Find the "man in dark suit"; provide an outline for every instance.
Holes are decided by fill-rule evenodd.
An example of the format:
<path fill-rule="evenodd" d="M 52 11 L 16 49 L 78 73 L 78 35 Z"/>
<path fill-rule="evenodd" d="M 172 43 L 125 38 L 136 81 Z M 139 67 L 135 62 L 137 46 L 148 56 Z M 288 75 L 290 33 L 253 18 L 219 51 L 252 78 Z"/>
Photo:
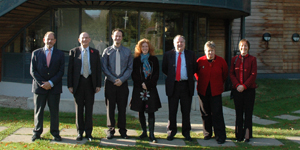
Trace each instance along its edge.
<path fill-rule="evenodd" d="M 76 116 L 76 123 L 78 135 L 76 140 L 80 141 L 82 140 L 84 131 L 85 131 L 86 137 L 90 142 L 93 138 L 92 136 L 93 124 L 92 119 L 94 100 L 95 93 L 97 93 L 100 91 L 101 83 L 101 68 L 99 51 L 93 48 L 89 47 L 89 44 L 91 40 L 88 33 L 82 32 L 80 35 L 78 40 L 81 45 L 70 50 L 69 54 L 68 77 L 68 86 L 69 90 L 73 95 L 75 100 Z"/>
<path fill-rule="evenodd" d="M 191 141 L 190 132 L 191 128 L 190 121 L 190 114 L 192 98 L 194 94 L 194 87 L 195 83 L 194 78 L 194 74 L 197 70 L 197 66 L 196 59 L 195 55 L 193 51 L 185 50 L 185 40 L 182 35 L 178 35 L 174 38 L 173 42 L 175 49 L 172 50 L 165 53 L 163 57 L 162 68 L 163 72 L 166 76 L 165 82 L 166 94 L 168 97 L 169 114 L 168 131 L 168 135 L 167 140 L 173 140 L 177 132 L 176 118 L 177 118 L 178 103 L 180 102 L 182 115 L 182 134 L 186 140 Z"/>
<path fill-rule="evenodd" d="M 45 35 L 43 39 L 45 46 L 34 51 L 32 53 L 30 68 L 30 73 L 33 78 L 32 87 L 32 91 L 34 94 L 33 100 L 34 102 L 34 122 L 35 128 L 34 126 L 32 141 L 39 139 L 43 131 L 43 121 L 44 109 L 47 101 L 49 106 L 50 114 L 51 118 L 50 119 L 51 124 L 50 125 L 50 132 L 53 136 L 55 141 L 61 141 L 61 138 L 59 134 L 59 109 L 60 95 L 62 92 L 62 77 L 64 73 L 64 64 L 65 66 L 64 57 L 64 53 L 57 49 L 53 47 L 56 42 L 55 35 L 53 32 L 49 31 Z"/>

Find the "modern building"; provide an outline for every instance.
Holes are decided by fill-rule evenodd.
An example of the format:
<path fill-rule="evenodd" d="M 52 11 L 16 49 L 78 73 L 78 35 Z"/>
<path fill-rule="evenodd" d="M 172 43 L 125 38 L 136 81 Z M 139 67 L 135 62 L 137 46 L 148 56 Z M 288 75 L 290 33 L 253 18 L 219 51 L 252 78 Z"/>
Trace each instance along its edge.
<path fill-rule="evenodd" d="M 163 53 L 173 48 L 172 40 L 178 33 L 186 36 L 186 48 L 195 51 L 198 57 L 204 55 L 203 48 L 204 43 L 209 40 L 214 41 L 217 45 L 217 54 L 225 59 L 229 66 L 232 56 L 236 54 L 238 41 L 242 38 L 247 38 L 251 44 L 250 54 L 257 56 L 258 66 L 258 77 L 277 78 L 300 78 L 300 61 L 299 38 L 300 26 L 299 21 L 300 15 L 299 11 L 300 1 L 292 0 L 210 0 L 110 0 L 104 1 L 100 0 L 0 0 L 0 61 L 1 81 L 24 83 L 31 83 L 32 78 L 29 73 L 30 58 L 32 51 L 44 45 L 42 40 L 45 33 L 50 30 L 55 32 L 57 40 L 56 47 L 66 53 L 66 68 L 68 64 L 68 51 L 72 48 L 79 45 L 77 38 L 82 31 L 87 31 L 92 39 L 91 46 L 102 51 L 107 46 L 112 44 L 111 31 L 115 28 L 122 28 L 126 33 L 122 44 L 133 51 L 138 39 L 148 38 L 155 47 L 156 53 L 161 63 Z M 161 72 L 159 84 L 164 84 L 164 77 Z M 66 83 L 67 69 L 65 69 L 64 83 Z"/>

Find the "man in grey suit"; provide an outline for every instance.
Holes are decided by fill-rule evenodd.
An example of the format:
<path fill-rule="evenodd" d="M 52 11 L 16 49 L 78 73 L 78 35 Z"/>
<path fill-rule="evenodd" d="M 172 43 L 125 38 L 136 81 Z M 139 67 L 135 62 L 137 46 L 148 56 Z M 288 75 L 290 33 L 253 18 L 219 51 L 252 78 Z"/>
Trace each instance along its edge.
<path fill-rule="evenodd" d="M 59 109 L 60 95 L 62 92 L 62 77 L 64 73 L 64 67 L 65 63 L 64 58 L 64 53 L 57 49 L 53 47 L 56 42 L 55 36 L 54 32 L 49 31 L 45 35 L 43 39 L 45 46 L 34 51 L 32 53 L 30 68 L 30 73 L 33 78 L 32 87 L 32 91 L 34 94 L 33 98 L 34 104 L 34 126 L 32 141 L 39 139 L 43 131 L 43 121 L 44 109 L 47 101 L 49 107 L 51 119 L 50 122 L 51 122 L 50 127 L 50 132 L 53 136 L 55 141 L 61 141 L 61 138 L 59 134 Z"/>

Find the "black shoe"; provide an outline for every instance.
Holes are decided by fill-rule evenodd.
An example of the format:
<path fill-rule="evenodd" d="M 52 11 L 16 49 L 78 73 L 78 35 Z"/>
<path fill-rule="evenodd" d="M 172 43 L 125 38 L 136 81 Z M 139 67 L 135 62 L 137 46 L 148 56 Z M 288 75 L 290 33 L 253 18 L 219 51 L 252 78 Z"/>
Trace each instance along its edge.
<path fill-rule="evenodd" d="M 76 140 L 78 141 L 82 141 L 83 137 L 82 134 L 78 134 Z"/>
<path fill-rule="evenodd" d="M 189 136 L 185 136 L 185 140 L 190 141 L 188 142 L 192 142 L 192 138 L 188 135 Z"/>
<path fill-rule="evenodd" d="M 57 135 L 58 136 L 54 136 L 54 140 L 57 141 L 62 141 L 62 140 L 61 136 Z"/>
<path fill-rule="evenodd" d="M 147 132 L 142 132 L 142 134 L 138 137 L 141 139 L 146 138 L 144 137 L 149 137 L 147 136 Z"/>
<path fill-rule="evenodd" d="M 217 140 L 218 145 L 219 144 L 221 144 L 225 143 L 225 140 L 222 140 L 221 139 Z"/>
<path fill-rule="evenodd" d="M 38 139 L 41 139 L 39 135 L 33 135 L 32 138 L 32 142 Z"/>
<path fill-rule="evenodd" d="M 245 139 L 244 142 L 248 143 L 249 141 L 250 143 L 250 139 Z"/>
<path fill-rule="evenodd" d="M 211 136 L 206 136 L 205 135 L 204 140 L 208 140 L 211 139 Z"/>
<path fill-rule="evenodd" d="M 92 141 L 93 137 L 91 135 L 87 135 L 89 136 L 86 136 L 87 140 Z"/>
<path fill-rule="evenodd" d="M 128 139 L 129 138 L 126 133 L 125 134 L 121 134 L 121 137 L 124 139 Z"/>
<path fill-rule="evenodd" d="M 114 136 L 114 134 L 108 133 L 107 134 L 106 138 L 108 139 L 112 139 Z"/>
<path fill-rule="evenodd" d="M 244 140 L 242 139 L 236 139 L 236 142 L 242 142 Z"/>
<path fill-rule="evenodd" d="M 174 138 L 174 136 L 169 135 L 167 138 L 168 141 L 172 141 Z"/>

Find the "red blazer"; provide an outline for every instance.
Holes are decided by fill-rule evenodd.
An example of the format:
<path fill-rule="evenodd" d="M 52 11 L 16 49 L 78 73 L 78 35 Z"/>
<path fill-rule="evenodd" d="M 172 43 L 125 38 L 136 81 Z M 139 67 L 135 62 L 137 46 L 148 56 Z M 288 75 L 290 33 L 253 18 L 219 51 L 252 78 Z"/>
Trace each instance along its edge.
<path fill-rule="evenodd" d="M 256 84 L 255 82 L 257 75 L 257 64 L 256 57 L 249 55 L 245 56 L 244 58 L 243 69 L 244 67 L 243 80 L 244 84 L 241 84 L 239 78 L 240 80 L 240 71 L 241 55 L 239 55 L 234 57 L 233 57 L 231 61 L 230 76 L 231 81 L 233 85 L 233 88 L 237 88 L 238 85 L 242 85 L 246 88 L 244 89 L 251 88 L 256 88 Z M 238 56 L 239 57 L 237 60 L 235 66 L 234 64 L 235 60 Z"/>
<path fill-rule="evenodd" d="M 197 73 L 195 73 L 195 77 L 197 80 L 197 90 L 200 94 L 205 96 L 208 85 L 210 82 L 212 96 L 221 95 L 224 90 L 224 89 L 223 85 L 228 76 L 228 67 L 226 62 L 223 58 L 216 55 L 215 54 L 215 59 L 210 63 L 205 56 L 200 57 L 197 61 L 198 67 Z"/>

